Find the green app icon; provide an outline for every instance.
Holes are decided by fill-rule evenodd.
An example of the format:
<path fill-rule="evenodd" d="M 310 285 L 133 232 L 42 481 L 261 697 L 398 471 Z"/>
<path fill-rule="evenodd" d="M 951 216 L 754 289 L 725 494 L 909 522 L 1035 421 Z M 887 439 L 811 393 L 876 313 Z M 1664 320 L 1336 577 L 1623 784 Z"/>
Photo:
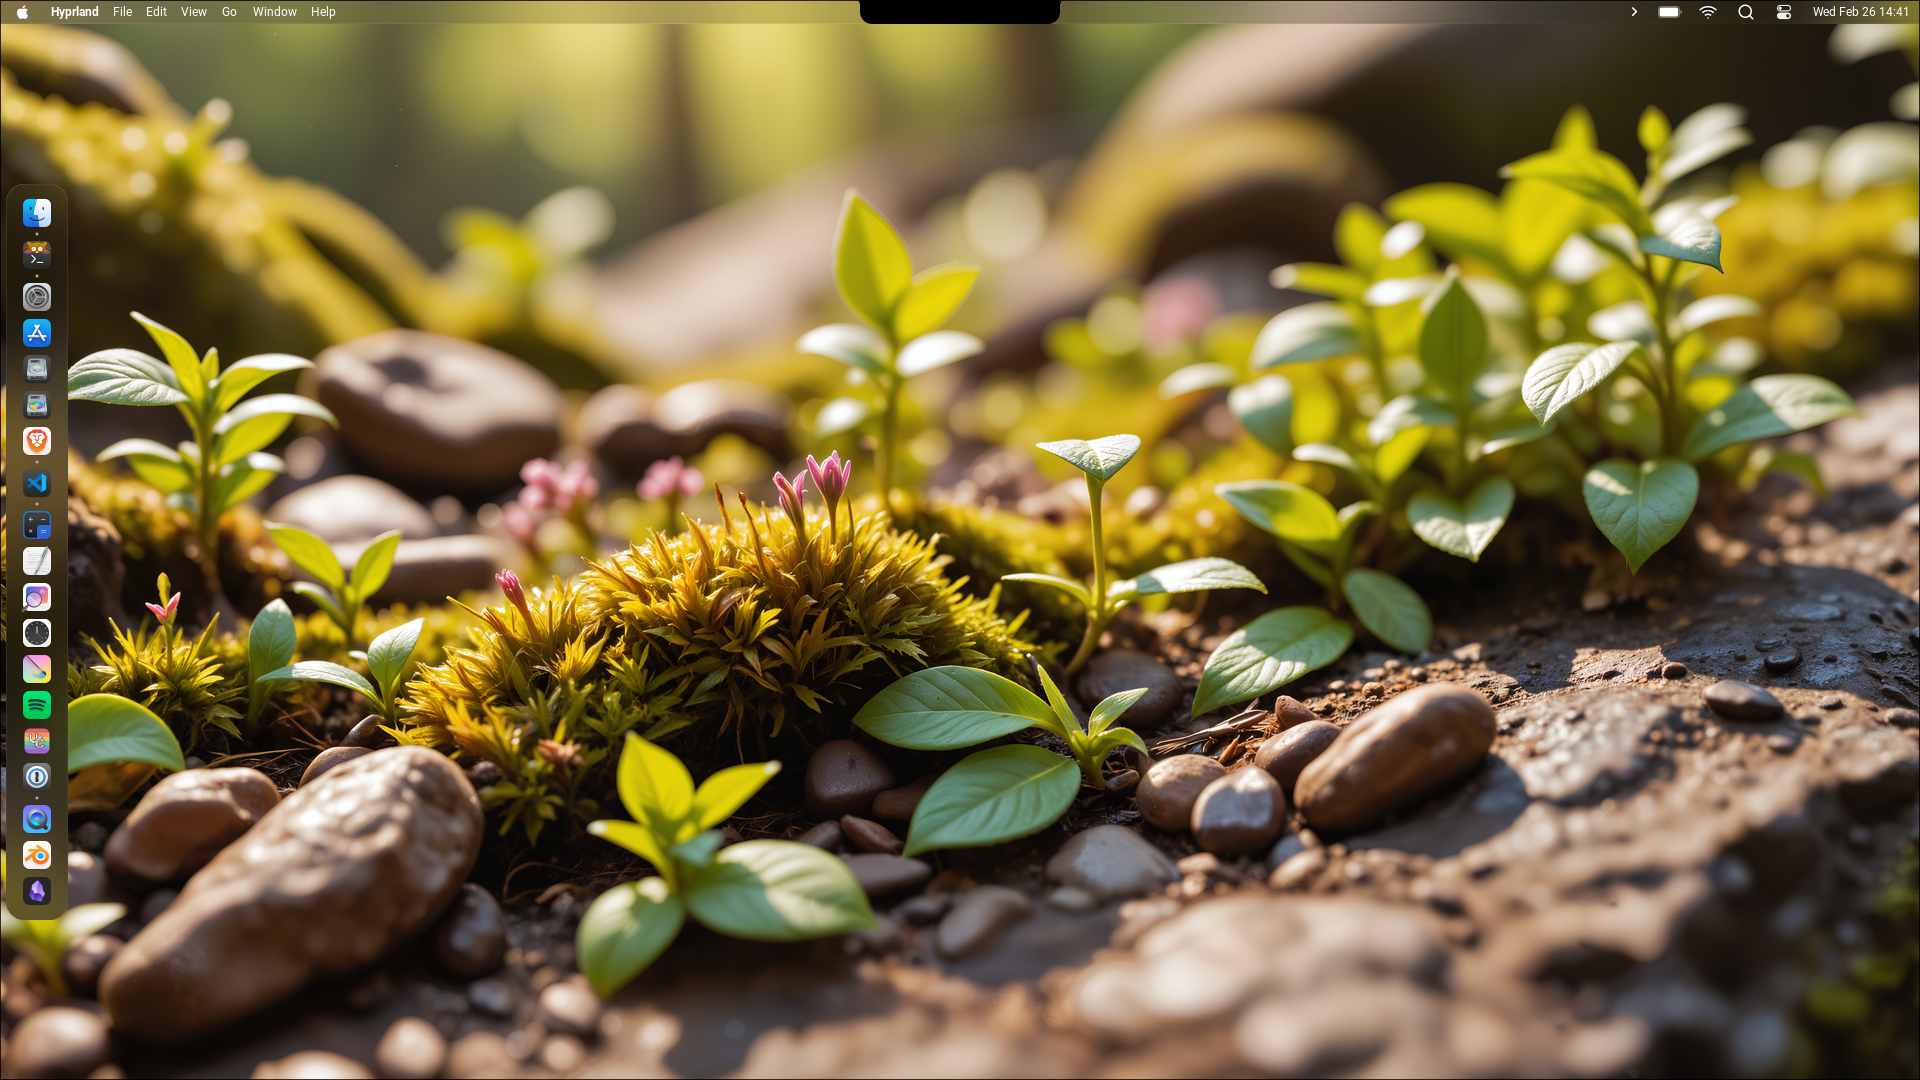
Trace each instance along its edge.
<path fill-rule="evenodd" d="M 50 719 L 52 712 L 51 694 L 47 691 L 24 691 L 21 696 L 22 718 L 32 720 Z"/>

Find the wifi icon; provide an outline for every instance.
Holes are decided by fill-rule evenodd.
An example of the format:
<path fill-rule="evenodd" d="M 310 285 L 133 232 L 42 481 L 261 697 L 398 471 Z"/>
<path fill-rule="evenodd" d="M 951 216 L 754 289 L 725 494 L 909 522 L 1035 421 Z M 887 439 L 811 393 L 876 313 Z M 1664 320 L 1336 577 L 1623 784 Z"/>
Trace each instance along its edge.
<path fill-rule="evenodd" d="M 1716 8 L 1709 5 L 1704 5 L 1699 9 L 1702 16 L 1710 19 L 1716 13 Z"/>

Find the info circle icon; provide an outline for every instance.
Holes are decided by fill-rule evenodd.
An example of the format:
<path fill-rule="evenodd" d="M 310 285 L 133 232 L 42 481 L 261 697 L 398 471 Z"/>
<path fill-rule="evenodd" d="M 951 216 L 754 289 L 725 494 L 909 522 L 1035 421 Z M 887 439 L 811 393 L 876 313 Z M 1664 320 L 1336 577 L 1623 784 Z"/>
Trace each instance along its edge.
<path fill-rule="evenodd" d="M 28 787 L 35 789 L 41 789 L 47 787 L 51 779 L 51 771 L 47 765 L 36 763 L 26 766 L 23 772 L 23 778 Z"/>

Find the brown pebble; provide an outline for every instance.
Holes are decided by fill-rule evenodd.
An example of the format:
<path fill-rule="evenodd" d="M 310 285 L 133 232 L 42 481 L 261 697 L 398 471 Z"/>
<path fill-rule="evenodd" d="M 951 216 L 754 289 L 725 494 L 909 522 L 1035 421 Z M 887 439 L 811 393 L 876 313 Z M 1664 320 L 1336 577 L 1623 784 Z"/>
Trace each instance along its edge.
<path fill-rule="evenodd" d="M 1177 831 L 1189 827 L 1193 807 L 1201 792 L 1211 783 L 1225 774 L 1226 770 L 1219 762 L 1203 754 L 1180 754 L 1152 764 L 1138 783 L 1136 797 L 1139 812 L 1151 824 L 1167 831 Z"/>
<path fill-rule="evenodd" d="M 1283 790 L 1292 791 L 1302 770 L 1325 750 L 1341 733 L 1336 725 L 1317 719 L 1290 728 L 1263 743 L 1254 764 L 1270 773 L 1280 784 Z"/>
<path fill-rule="evenodd" d="M 339 765 L 373 752 L 370 748 L 362 746 L 337 746 L 323 751 L 313 759 L 303 774 L 298 786 L 304 787 Z"/>
<path fill-rule="evenodd" d="M 306 1080 L 323 1077 L 339 1080 L 372 1080 L 373 1074 L 358 1061 L 336 1053 L 320 1050 L 307 1050 L 294 1053 L 283 1058 L 259 1063 L 251 1073 L 252 1080 Z"/>
<path fill-rule="evenodd" d="M 868 814 L 875 796 L 896 786 L 895 776 L 886 763 L 865 746 L 851 740 L 833 740 L 822 745 L 810 756 L 804 782 L 804 797 L 809 816 L 818 819 L 837 818 L 845 814 Z"/>
<path fill-rule="evenodd" d="M 840 846 L 843 836 L 839 823 L 835 821 L 826 821 L 812 826 L 792 839 L 797 842 L 817 847 L 823 850 L 832 851 Z"/>
<path fill-rule="evenodd" d="M 60 960 L 61 971 L 71 993 L 83 996 L 91 996 L 95 989 L 100 973 L 126 943 L 119 938 L 104 934 L 92 934 L 71 944 Z"/>
<path fill-rule="evenodd" d="M 1290 696 L 1282 695 L 1277 698 L 1274 710 L 1276 731 L 1285 731 L 1296 726 L 1316 721 L 1318 717 L 1307 705 Z"/>
<path fill-rule="evenodd" d="M 1662 666 L 1661 673 L 1662 677 L 1669 680 L 1681 680 L 1687 678 L 1690 672 L 1686 665 L 1677 661 L 1671 661 Z"/>
<path fill-rule="evenodd" d="M 449 1080 L 476 1080 L 480 1078 L 515 1076 L 519 1071 L 519 1063 L 501 1036 L 493 1031 L 475 1031 L 461 1037 L 449 1048 L 444 1074 Z"/>
<path fill-rule="evenodd" d="M 1784 711 L 1784 706 L 1775 696 L 1760 687 L 1742 681 L 1722 679 L 1706 688 L 1703 694 L 1706 703 L 1717 714 L 1732 719 L 1756 721 L 1768 721 L 1778 718 Z"/>
<path fill-rule="evenodd" d="M 1360 716 L 1300 774 L 1294 796 L 1304 818 L 1318 829 L 1346 830 L 1360 827 L 1418 799 L 1451 780 L 1478 766 L 1491 746 L 1496 726 L 1494 712 L 1483 697 L 1454 683 L 1438 683 L 1411 690 Z"/>
<path fill-rule="evenodd" d="M 391 740 L 382 727 L 385 718 L 377 715 L 370 715 L 359 721 L 342 741 L 341 746 L 377 749 Z"/>
<path fill-rule="evenodd" d="M 872 809 L 873 817 L 895 820 L 910 820 L 921 799 L 941 774 L 936 773 L 921 778 L 901 787 L 883 791 L 874 798 Z"/>
<path fill-rule="evenodd" d="M 1268 882 L 1273 889 L 1284 891 L 1294 889 L 1310 880 L 1326 867 L 1328 859 L 1325 849 L 1315 847 L 1296 853 L 1275 869 Z"/>
<path fill-rule="evenodd" d="M 844 836 L 850 843 L 864 851 L 881 854 L 898 855 L 904 847 L 903 842 L 884 826 L 868 819 L 848 815 L 841 818 L 839 823 Z"/>
<path fill-rule="evenodd" d="M 403 1017 L 392 1024 L 376 1045 L 374 1059 L 378 1076 L 395 1080 L 431 1080 L 439 1075 L 447 1059 L 447 1043 L 437 1028 L 429 1022 L 418 1017 Z"/>
<path fill-rule="evenodd" d="M 843 860 L 868 896 L 881 896 L 897 892 L 922 884 L 932 877 L 932 867 L 920 860 L 891 854 L 865 853 L 842 856 Z"/>
<path fill-rule="evenodd" d="M 1285 825 L 1288 810 L 1286 797 L 1272 775 L 1260 768 L 1241 768 L 1214 780 L 1200 794 L 1191 812 L 1190 825 L 1196 843 L 1206 852 L 1232 857 L 1263 852 L 1270 847 Z"/>

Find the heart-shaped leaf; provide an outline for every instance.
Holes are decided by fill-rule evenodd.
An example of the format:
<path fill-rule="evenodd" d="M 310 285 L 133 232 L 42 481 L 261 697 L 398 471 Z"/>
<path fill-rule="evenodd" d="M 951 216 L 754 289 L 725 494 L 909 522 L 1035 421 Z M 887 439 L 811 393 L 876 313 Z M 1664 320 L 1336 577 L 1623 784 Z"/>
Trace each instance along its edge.
<path fill-rule="evenodd" d="M 1503 477 L 1492 477 L 1478 484 L 1463 503 L 1438 492 L 1427 491 L 1414 495 L 1408 504 L 1407 513 L 1414 532 L 1429 545 L 1475 563 L 1503 526 L 1512 507 L 1515 495 L 1513 485 Z"/>
<path fill-rule="evenodd" d="M 980 273 L 979 267 L 959 264 L 948 264 L 930 268 L 914 276 L 910 287 L 897 303 L 893 318 L 895 340 L 908 342 L 935 331 L 949 319 L 966 298 Z"/>
<path fill-rule="evenodd" d="M 1485 365 L 1488 346 L 1488 331 L 1484 316 L 1456 272 L 1451 274 L 1427 313 L 1419 338 L 1419 359 L 1432 382 L 1452 400 L 1462 400 Z"/>
<path fill-rule="evenodd" d="M 1046 702 L 1032 692 L 999 675 L 979 669 L 956 666 L 942 666 L 911 673 L 878 692 L 853 718 L 853 724 L 884 742 L 911 749 L 946 750 L 973 745 L 1038 724 L 1051 724 L 1054 717 Z"/>
<path fill-rule="evenodd" d="M 719 771 L 703 782 L 695 792 L 692 811 L 697 827 L 710 830 L 731 816 L 780 771 L 781 763 L 776 760 L 762 763 L 736 765 Z"/>
<path fill-rule="evenodd" d="M 1214 493 L 1224 499 L 1254 525 L 1283 539 L 1305 543 L 1335 540 L 1340 534 L 1339 519 L 1332 505 L 1321 495 L 1300 485 L 1282 481 L 1252 480 L 1216 484 Z"/>
<path fill-rule="evenodd" d="M 910 377 L 927 372 L 977 354 L 984 350 L 984 343 L 973 335 L 956 331 L 937 331 L 915 338 L 903 346 L 896 360 L 896 368 L 903 377 Z"/>
<path fill-rule="evenodd" d="M 946 771 L 923 796 L 913 816 L 904 853 L 910 856 L 924 851 L 997 844 L 1037 832 L 1055 822 L 1071 803 L 1081 781 L 1077 762 L 1036 746 L 1017 744 L 976 752 Z"/>
<path fill-rule="evenodd" d="M 1417 653 L 1426 649 L 1430 641 L 1432 628 L 1431 616 L 1423 601 L 1415 591 L 1392 575 L 1366 568 L 1350 570 L 1342 581 L 1342 591 L 1363 625 L 1384 643 L 1403 652 Z"/>
<path fill-rule="evenodd" d="M 1265 593 L 1266 587 L 1250 570 L 1232 560 L 1216 557 L 1204 557 L 1165 565 L 1131 579 L 1132 593 L 1136 595 L 1149 595 L 1163 593 L 1183 593 L 1228 588 L 1251 588 Z M 1115 583 L 1116 591 L 1124 583 Z"/>
<path fill-rule="evenodd" d="M 1522 398 L 1537 420 L 1543 425 L 1549 422 L 1565 407 L 1609 378 L 1639 346 L 1635 341 L 1625 340 L 1598 346 L 1584 342 L 1569 343 L 1546 350 L 1528 368 L 1522 384 Z"/>
<path fill-rule="evenodd" d="M 1141 438 L 1128 434 L 1119 434 L 1086 441 L 1072 439 L 1036 444 L 1038 448 L 1064 460 L 1100 482 L 1108 481 L 1137 454 L 1141 446 Z"/>
<path fill-rule="evenodd" d="M 617 885 L 600 895 L 583 915 L 576 934 L 576 951 L 581 968 L 595 992 L 604 1000 L 645 970 L 675 939 L 685 920 L 685 906 L 660 877 L 650 877 Z"/>
<path fill-rule="evenodd" d="M 1698 420 L 1685 438 L 1681 454 L 1694 462 L 1733 444 L 1794 432 L 1858 412 L 1854 402 L 1840 387 L 1821 377 L 1803 374 L 1766 375 L 1749 382 Z"/>
<path fill-rule="evenodd" d="M 1361 352 L 1362 348 L 1351 311 L 1337 303 L 1323 302 L 1302 305 L 1282 312 L 1269 321 L 1257 337 L 1249 358 L 1249 369 L 1257 371 L 1278 365 L 1319 360 Z"/>
<path fill-rule="evenodd" d="M 837 323 L 820 326 L 804 334 L 795 345 L 796 351 L 804 354 L 826 356 L 850 367 L 874 374 L 884 374 L 888 369 L 885 358 L 891 353 L 886 340 L 871 328 L 855 324 Z"/>
<path fill-rule="evenodd" d="M 835 250 L 835 278 L 842 298 L 853 311 L 877 329 L 891 330 L 894 306 L 911 285 L 913 275 L 910 256 L 897 230 L 873 207 L 851 189 L 846 193 Z"/>
<path fill-rule="evenodd" d="M 696 872 L 683 897 L 692 916 L 710 928 L 730 936 L 761 941 L 793 941 L 873 928 L 877 925 L 865 893 L 843 860 L 817 847 L 788 841 L 754 839 L 722 849 L 708 866 Z"/>
<path fill-rule="evenodd" d="M 1158 393 L 1161 398 L 1170 400 L 1196 390 L 1232 386 L 1238 377 L 1234 369 L 1224 364 L 1208 362 L 1192 364 L 1174 371 L 1159 384 Z"/>
<path fill-rule="evenodd" d="M 1193 715 L 1200 715 L 1225 705 L 1247 701 L 1271 691 L 1337 659 L 1352 641 L 1353 629 L 1321 607 L 1304 605 L 1285 607 L 1262 615 L 1231 635 L 1209 656 L 1193 706 Z"/>
<path fill-rule="evenodd" d="M 173 771 L 183 771 L 186 767 L 178 741 L 162 719 L 140 703 L 112 694 L 92 694 L 74 700 L 67 705 L 67 767 L 70 774 L 103 763 L 135 762 Z"/>
<path fill-rule="evenodd" d="M 701 830 L 691 818 L 694 790 L 690 773 L 674 754 L 635 734 L 627 733 L 617 767 L 616 786 L 622 802 L 634 822 L 654 836 L 663 847 L 679 843 Z"/>
<path fill-rule="evenodd" d="M 1293 387 L 1285 377 L 1277 374 L 1269 374 L 1232 389 L 1227 396 L 1229 408 L 1242 427 L 1259 442 L 1278 453 L 1286 453 L 1292 444 Z"/>
<path fill-rule="evenodd" d="M 390 692 L 404 671 L 416 648 L 425 619 L 418 618 L 393 628 L 375 637 L 368 647 L 366 662 L 375 683 L 385 693 Z"/>
<path fill-rule="evenodd" d="M 1690 463 L 1668 458 L 1638 463 L 1613 458 L 1598 464 L 1586 473 L 1582 487 L 1586 504 L 1596 525 L 1626 558 L 1635 574 L 1647 558 L 1677 535 L 1690 515 L 1698 495 L 1698 474 Z"/>

